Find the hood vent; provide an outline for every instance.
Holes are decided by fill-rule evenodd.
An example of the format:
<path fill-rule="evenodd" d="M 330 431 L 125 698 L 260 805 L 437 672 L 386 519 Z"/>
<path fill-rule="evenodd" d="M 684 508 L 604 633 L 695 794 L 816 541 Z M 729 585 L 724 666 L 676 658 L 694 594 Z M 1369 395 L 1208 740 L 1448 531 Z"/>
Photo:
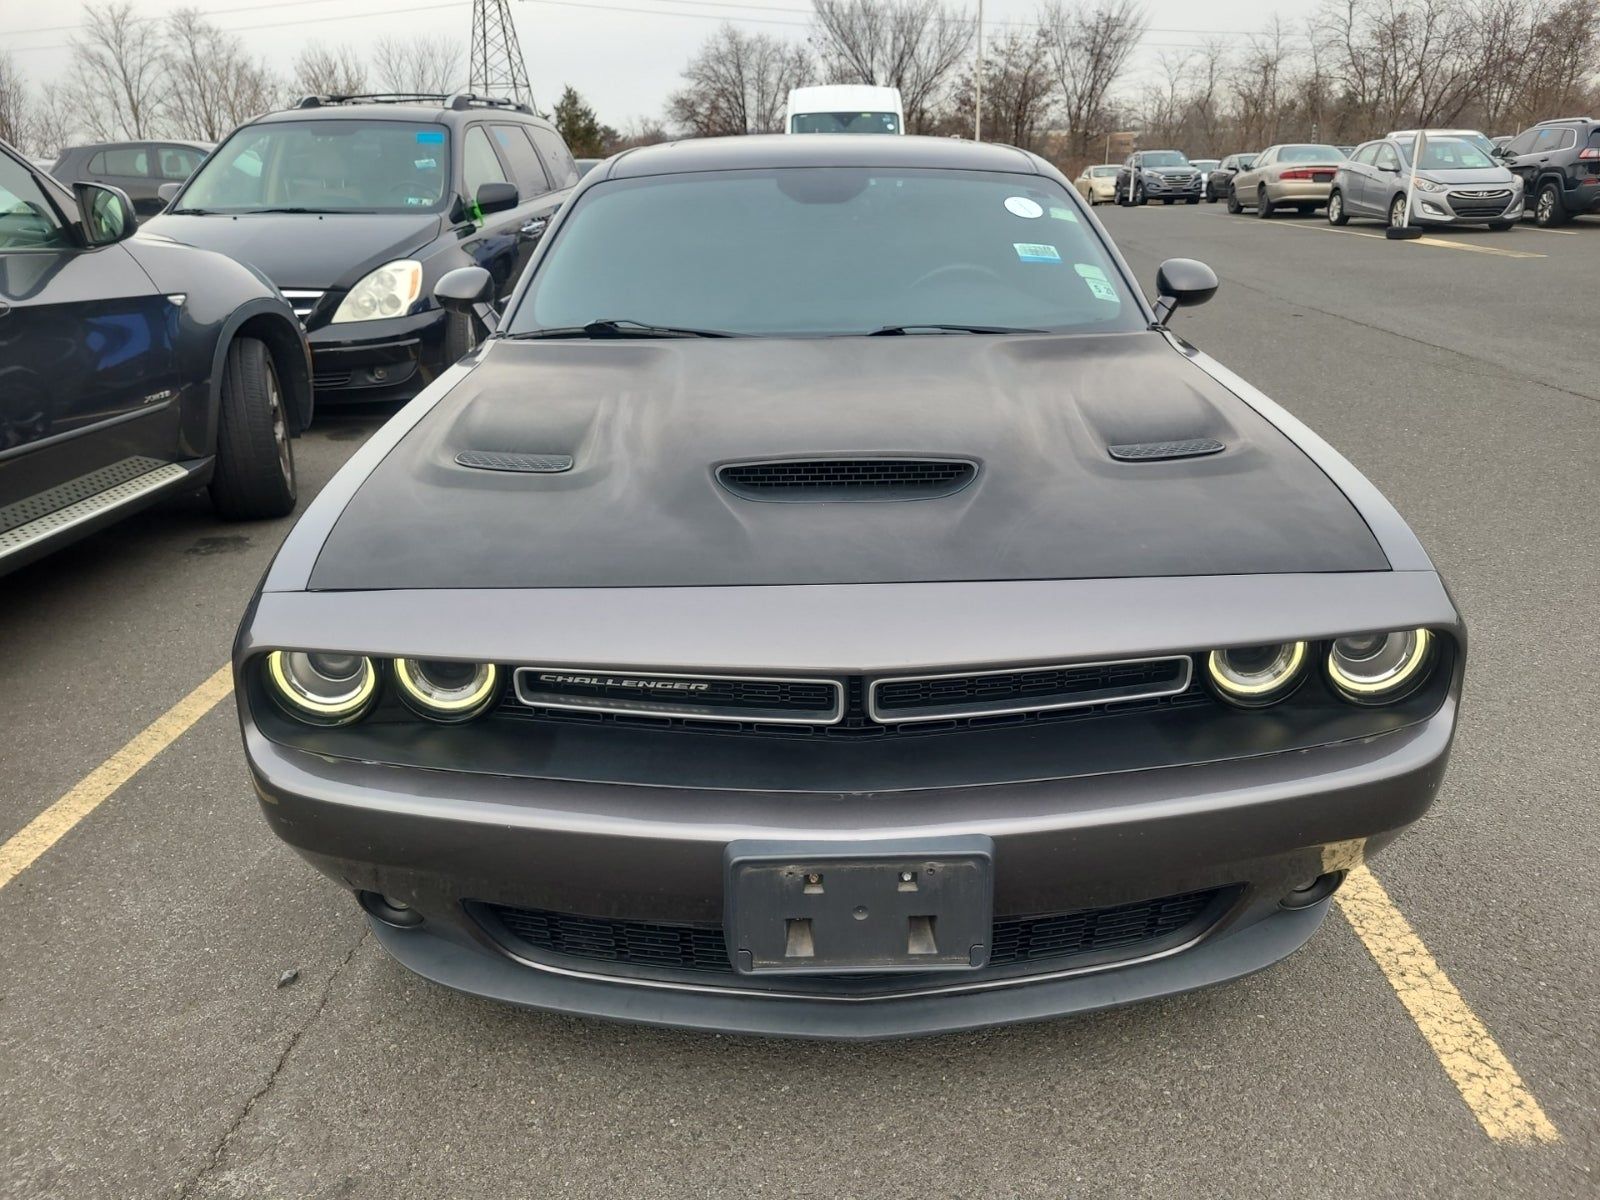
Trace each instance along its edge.
<path fill-rule="evenodd" d="M 508 452 L 464 451 L 457 454 L 455 460 L 461 466 L 484 470 L 517 473 L 560 473 L 570 470 L 574 464 L 571 456 L 560 454 L 532 454 Z"/>
<path fill-rule="evenodd" d="M 1223 442 L 1209 438 L 1193 439 L 1108 446 L 1108 451 L 1112 458 L 1121 461 L 1155 461 L 1190 458 L 1218 453 L 1226 448 Z"/>
<path fill-rule="evenodd" d="M 776 502 L 861 502 L 919 500 L 949 496 L 968 486 L 977 475 L 977 465 L 969 460 L 910 458 L 821 458 L 727 464 L 717 469 L 717 481 L 730 493 L 750 500 Z"/>

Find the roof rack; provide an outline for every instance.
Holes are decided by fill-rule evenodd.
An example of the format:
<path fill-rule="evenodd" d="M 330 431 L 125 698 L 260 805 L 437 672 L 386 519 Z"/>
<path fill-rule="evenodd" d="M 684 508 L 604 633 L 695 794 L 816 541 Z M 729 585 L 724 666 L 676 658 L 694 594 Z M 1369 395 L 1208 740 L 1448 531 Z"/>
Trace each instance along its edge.
<path fill-rule="evenodd" d="M 464 111 L 475 107 L 494 108 L 533 114 L 532 107 L 506 98 L 489 97 L 466 93 L 430 93 L 395 92 L 391 93 L 365 93 L 314 95 L 305 96 L 294 105 L 298 110 L 352 104 L 436 104 L 454 111 Z"/>
<path fill-rule="evenodd" d="M 1539 122 L 1536 127 L 1551 125 L 1577 123 L 1594 121 L 1595 118 L 1588 116 L 1573 116 L 1575 117 L 1554 118 Z"/>

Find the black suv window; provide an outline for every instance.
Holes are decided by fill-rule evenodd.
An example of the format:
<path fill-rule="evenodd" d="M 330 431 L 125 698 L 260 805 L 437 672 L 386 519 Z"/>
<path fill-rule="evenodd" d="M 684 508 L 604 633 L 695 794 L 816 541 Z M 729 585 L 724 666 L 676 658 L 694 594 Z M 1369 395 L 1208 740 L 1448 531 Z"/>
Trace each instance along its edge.
<path fill-rule="evenodd" d="M 463 179 L 467 196 L 473 197 L 485 183 L 509 182 L 482 126 L 469 127 L 465 135 L 464 148 Z"/>
<path fill-rule="evenodd" d="M 550 181 L 536 153 L 523 128 L 516 125 L 496 125 L 491 127 L 502 153 L 509 163 L 521 196 L 525 200 L 544 194 L 551 190 Z"/>
<path fill-rule="evenodd" d="M 58 249 L 71 247 L 73 242 L 39 184 L 18 162 L 0 153 L 0 250 Z"/>
<path fill-rule="evenodd" d="M 1547 127 L 1540 130 L 1533 147 L 1534 153 L 1548 153 L 1570 148 L 1576 145 L 1576 132 L 1570 128 L 1554 127 Z"/>
<path fill-rule="evenodd" d="M 1540 131 L 1536 128 L 1524 132 L 1512 140 L 1505 148 L 1504 153 L 1508 155 L 1520 155 L 1530 153 Z"/>
<path fill-rule="evenodd" d="M 95 154 L 89 164 L 89 174 L 119 177 L 148 177 L 149 157 L 147 146 L 125 146 L 106 149 Z"/>
<path fill-rule="evenodd" d="M 558 189 L 570 187 L 578 181 L 579 174 L 575 161 L 560 136 L 553 131 L 531 124 L 527 129 L 547 168 L 554 184 Z"/>

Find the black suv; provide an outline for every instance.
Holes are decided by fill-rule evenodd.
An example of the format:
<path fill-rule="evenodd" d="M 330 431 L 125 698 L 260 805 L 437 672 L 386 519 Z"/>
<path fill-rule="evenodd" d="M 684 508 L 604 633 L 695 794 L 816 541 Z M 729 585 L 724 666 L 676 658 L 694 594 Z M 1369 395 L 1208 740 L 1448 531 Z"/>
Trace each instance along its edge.
<path fill-rule="evenodd" d="M 138 142 L 99 143 L 70 147 L 64 150 L 50 169 L 53 176 L 64 182 L 90 181 L 117 187 L 131 197 L 139 220 L 143 221 L 159 213 L 166 205 L 159 192 L 166 183 L 178 184 L 190 177 L 212 148 L 210 143 L 186 141 L 161 140 Z"/>
<path fill-rule="evenodd" d="M 476 344 L 479 331 L 471 316 L 447 313 L 431 297 L 437 278 L 457 267 L 480 266 L 492 273 L 499 296 L 507 296 L 548 223 L 579 177 L 575 161 L 555 128 L 525 106 L 471 95 L 386 94 L 308 97 L 292 109 L 268 114 L 233 131 L 186 184 L 171 189 L 167 211 L 144 225 L 140 237 L 160 236 L 224 252 L 257 268 L 276 284 L 300 317 L 310 340 L 318 397 L 330 401 L 408 399 Z"/>
<path fill-rule="evenodd" d="M 1527 199 L 1526 206 L 1539 226 L 1559 225 L 1575 215 L 1600 212 L 1600 119 L 1585 117 L 1544 121 L 1516 136 L 1497 153 L 1507 167 L 1523 179 Z"/>

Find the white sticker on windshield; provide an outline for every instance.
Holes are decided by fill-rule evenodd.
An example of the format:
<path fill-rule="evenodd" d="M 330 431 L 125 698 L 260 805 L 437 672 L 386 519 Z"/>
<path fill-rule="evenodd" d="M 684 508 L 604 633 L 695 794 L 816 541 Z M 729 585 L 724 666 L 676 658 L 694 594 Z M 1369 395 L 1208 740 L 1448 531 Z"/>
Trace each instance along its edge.
<path fill-rule="evenodd" d="M 1022 196 L 1011 196 L 1005 200 L 1005 208 L 1014 215 L 1026 219 L 1035 219 L 1043 216 L 1044 210 L 1042 206 L 1032 199 Z"/>
<path fill-rule="evenodd" d="M 1050 207 L 1049 214 L 1052 219 L 1062 220 L 1074 223 L 1078 223 L 1078 218 L 1076 214 L 1069 209 L 1061 207 Z"/>
<path fill-rule="evenodd" d="M 1058 264 L 1062 261 L 1060 253 L 1055 246 L 1046 244 L 1013 243 L 1014 249 L 1019 259 L 1024 262 L 1052 263 Z"/>
<path fill-rule="evenodd" d="M 1120 301 L 1115 290 L 1110 283 L 1105 280 L 1085 277 L 1085 282 L 1094 296 L 1100 300 L 1120 305 Z"/>

